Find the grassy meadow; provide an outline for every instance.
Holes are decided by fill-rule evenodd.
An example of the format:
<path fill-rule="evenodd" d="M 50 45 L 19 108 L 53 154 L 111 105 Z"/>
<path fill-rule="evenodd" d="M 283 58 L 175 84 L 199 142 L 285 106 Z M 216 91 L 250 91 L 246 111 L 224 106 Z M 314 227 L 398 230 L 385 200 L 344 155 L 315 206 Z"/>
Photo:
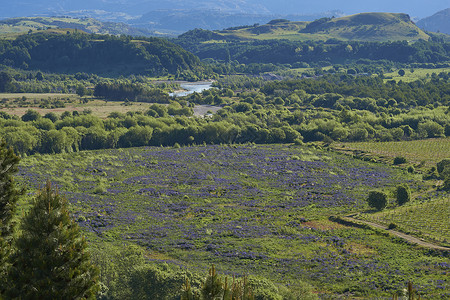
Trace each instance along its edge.
<path fill-rule="evenodd" d="M 450 198 L 445 194 L 442 195 L 436 195 L 431 199 L 427 199 L 419 195 L 413 199 L 413 202 L 403 206 L 394 208 L 389 210 L 372 214 L 363 214 L 359 215 L 360 218 L 388 226 L 393 223 L 397 226 L 396 230 L 411 234 L 419 237 L 434 241 L 441 245 L 450 247 Z"/>
<path fill-rule="evenodd" d="M 422 68 L 403 69 L 405 72 L 404 76 L 400 76 L 397 72 L 401 69 L 397 69 L 391 72 L 388 72 L 384 74 L 385 78 L 385 81 L 390 80 L 400 81 L 400 80 L 404 82 L 411 82 L 422 79 L 426 79 L 430 77 L 433 73 L 438 74 L 442 72 L 450 72 L 450 68 L 446 67 L 448 68 L 436 68 L 432 69 Z"/>
<path fill-rule="evenodd" d="M 393 159 L 398 156 L 404 156 L 407 160 L 407 164 L 413 164 L 418 166 L 422 165 L 429 168 L 434 166 L 443 159 L 450 157 L 450 138 L 439 138 L 433 139 L 407 141 L 377 142 L 338 143 L 338 145 L 344 147 L 341 149 L 363 151 L 369 155 L 385 158 L 388 163 L 392 163 Z"/>
<path fill-rule="evenodd" d="M 51 112 L 55 113 L 59 115 L 66 111 L 72 112 L 76 111 L 80 113 L 86 110 L 90 111 L 95 116 L 102 118 L 106 118 L 110 113 L 115 112 L 125 113 L 129 111 L 145 111 L 150 107 L 151 103 L 137 102 L 130 102 L 126 103 L 122 101 L 118 101 L 110 102 L 90 97 L 80 97 L 75 94 L 54 94 L 50 93 L 46 94 L 22 93 L 18 94 L 8 94 L 2 93 L 0 97 L 3 101 L 0 110 L 12 115 L 16 115 L 20 117 L 26 113 L 28 109 L 33 109 L 43 116 L 44 115 Z M 83 99 L 87 99 L 87 102 L 83 102 Z"/>
<path fill-rule="evenodd" d="M 403 290 L 408 280 L 412 280 L 418 292 L 430 299 L 440 299 L 450 296 L 448 257 L 406 243 L 375 230 L 344 226 L 327 220 L 330 215 L 344 215 L 369 210 L 365 200 L 370 189 L 394 190 L 397 184 L 406 183 L 415 191 L 420 189 L 422 184 L 416 177 L 385 165 L 366 162 L 333 152 L 318 150 L 302 146 L 245 144 L 241 145 L 213 145 L 182 147 L 149 147 L 93 151 L 53 155 L 34 155 L 22 159 L 18 180 L 28 187 L 29 196 L 47 180 L 51 180 L 69 200 L 74 218 L 83 229 L 92 247 L 106 249 L 108 245 L 136 245 L 145 251 L 149 263 L 166 263 L 204 274 L 213 262 L 220 273 L 265 277 L 281 288 L 296 287 L 303 281 L 309 282 L 322 297 L 388 297 Z M 27 208 L 22 205 L 19 215 Z"/>

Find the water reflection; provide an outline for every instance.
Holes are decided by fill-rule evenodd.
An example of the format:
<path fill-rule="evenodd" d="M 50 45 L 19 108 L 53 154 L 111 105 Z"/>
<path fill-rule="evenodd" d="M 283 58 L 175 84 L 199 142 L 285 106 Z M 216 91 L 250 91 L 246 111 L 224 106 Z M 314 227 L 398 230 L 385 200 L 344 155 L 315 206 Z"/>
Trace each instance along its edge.
<path fill-rule="evenodd" d="M 195 92 L 199 93 L 203 91 L 211 88 L 212 82 L 206 81 L 202 81 L 204 82 L 186 82 L 180 83 L 181 88 L 185 90 L 181 91 L 176 91 L 172 93 L 169 93 L 169 96 L 181 97 L 184 96 L 191 94 Z"/>

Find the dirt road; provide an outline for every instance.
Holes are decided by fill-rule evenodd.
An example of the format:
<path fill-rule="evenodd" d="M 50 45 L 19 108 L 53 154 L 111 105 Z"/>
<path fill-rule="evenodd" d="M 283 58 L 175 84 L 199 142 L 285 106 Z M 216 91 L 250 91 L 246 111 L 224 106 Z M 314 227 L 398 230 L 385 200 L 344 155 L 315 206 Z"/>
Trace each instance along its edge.
<path fill-rule="evenodd" d="M 395 230 L 389 229 L 386 226 L 367 221 L 356 219 L 351 216 L 348 216 L 344 217 L 340 217 L 343 219 L 350 222 L 360 224 L 365 224 L 370 226 L 376 228 L 388 231 L 391 234 L 401 238 L 411 243 L 419 245 L 426 248 L 439 250 L 450 251 L 450 248 L 448 247 L 439 246 L 425 241 L 421 239 L 412 236 Z"/>

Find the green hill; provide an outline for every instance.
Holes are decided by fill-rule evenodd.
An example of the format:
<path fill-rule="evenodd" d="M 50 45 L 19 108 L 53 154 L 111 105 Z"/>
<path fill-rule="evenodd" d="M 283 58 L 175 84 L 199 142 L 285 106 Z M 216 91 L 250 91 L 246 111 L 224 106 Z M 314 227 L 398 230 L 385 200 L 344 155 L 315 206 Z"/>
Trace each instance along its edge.
<path fill-rule="evenodd" d="M 128 36 L 120 36 L 89 34 L 77 32 L 64 31 L 64 34 L 58 33 L 41 32 L 22 35 L 13 40 L 0 40 L 0 63 L 7 66 L 33 70 L 38 70 L 61 73 L 71 73 L 82 72 L 113 76 L 120 75 L 139 74 L 153 76 L 162 76 L 170 74 L 178 74 L 191 71 L 202 74 L 203 68 L 198 58 L 180 47 L 164 39 L 154 37 L 150 38 L 132 38 Z"/>
<path fill-rule="evenodd" d="M 156 35 L 154 32 L 144 29 L 135 28 L 123 23 L 109 22 L 104 22 L 91 18 L 79 18 L 57 17 L 22 17 L 18 18 L 12 18 L 0 21 L 0 35 L 10 35 L 22 34 L 31 31 L 39 31 L 51 29 L 77 29 L 89 33 L 120 35 L 122 34 L 134 36 L 152 36 Z"/>
<path fill-rule="evenodd" d="M 413 41 L 422 39 L 427 41 L 430 37 L 412 22 L 407 14 L 393 13 L 363 13 L 339 18 L 323 18 L 310 22 L 292 22 L 282 19 L 272 21 L 267 24 L 236 29 L 219 31 L 224 38 L 231 37 L 238 37 L 242 39 L 278 39 L 301 40 L 326 40 L 331 38 L 341 40 L 366 41 L 398 41 L 402 40 Z"/>

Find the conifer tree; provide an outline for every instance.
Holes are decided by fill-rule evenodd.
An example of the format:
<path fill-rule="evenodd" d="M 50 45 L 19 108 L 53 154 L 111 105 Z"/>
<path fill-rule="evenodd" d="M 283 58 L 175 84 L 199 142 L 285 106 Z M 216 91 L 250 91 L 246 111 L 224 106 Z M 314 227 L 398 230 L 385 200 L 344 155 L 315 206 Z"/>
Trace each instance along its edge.
<path fill-rule="evenodd" d="M 182 288 L 181 300 L 254 300 L 253 292 L 246 276 L 240 282 L 233 277 L 232 284 L 228 285 L 228 279 L 226 276 L 224 284 L 216 272 L 214 264 L 209 270 L 209 274 L 202 285 L 201 294 L 196 293 L 192 290 L 188 279 L 186 278 L 185 282 Z"/>
<path fill-rule="evenodd" d="M 94 299 L 98 289 L 98 269 L 90 262 L 85 239 L 81 236 L 79 227 L 70 217 L 67 206 L 67 200 L 52 189 L 51 184 L 48 182 L 43 190 L 39 192 L 30 211 L 26 215 L 21 224 L 22 235 L 16 240 L 16 251 L 12 257 L 13 265 L 9 277 L 13 285 L 8 294 L 11 298 L 34 299 Z"/>
<path fill-rule="evenodd" d="M 15 155 L 11 148 L 7 149 L 5 141 L 0 141 L 0 298 L 8 284 L 6 278 L 8 267 L 7 259 L 8 259 L 11 249 L 12 234 L 14 226 L 12 220 L 15 210 L 19 194 L 19 192 L 15 185 L 13 176 L 18 170 L 19 157 Z"/>
<path fill-rule="evenodd" d="M 222 294 L 223 290 L 222 282 L 217 273 L 213 264 L 211 268 L 209 271 L 209 275 L 206 279 L 203 285 L 201 292 L 204 300 L 214 300 Z"/>

